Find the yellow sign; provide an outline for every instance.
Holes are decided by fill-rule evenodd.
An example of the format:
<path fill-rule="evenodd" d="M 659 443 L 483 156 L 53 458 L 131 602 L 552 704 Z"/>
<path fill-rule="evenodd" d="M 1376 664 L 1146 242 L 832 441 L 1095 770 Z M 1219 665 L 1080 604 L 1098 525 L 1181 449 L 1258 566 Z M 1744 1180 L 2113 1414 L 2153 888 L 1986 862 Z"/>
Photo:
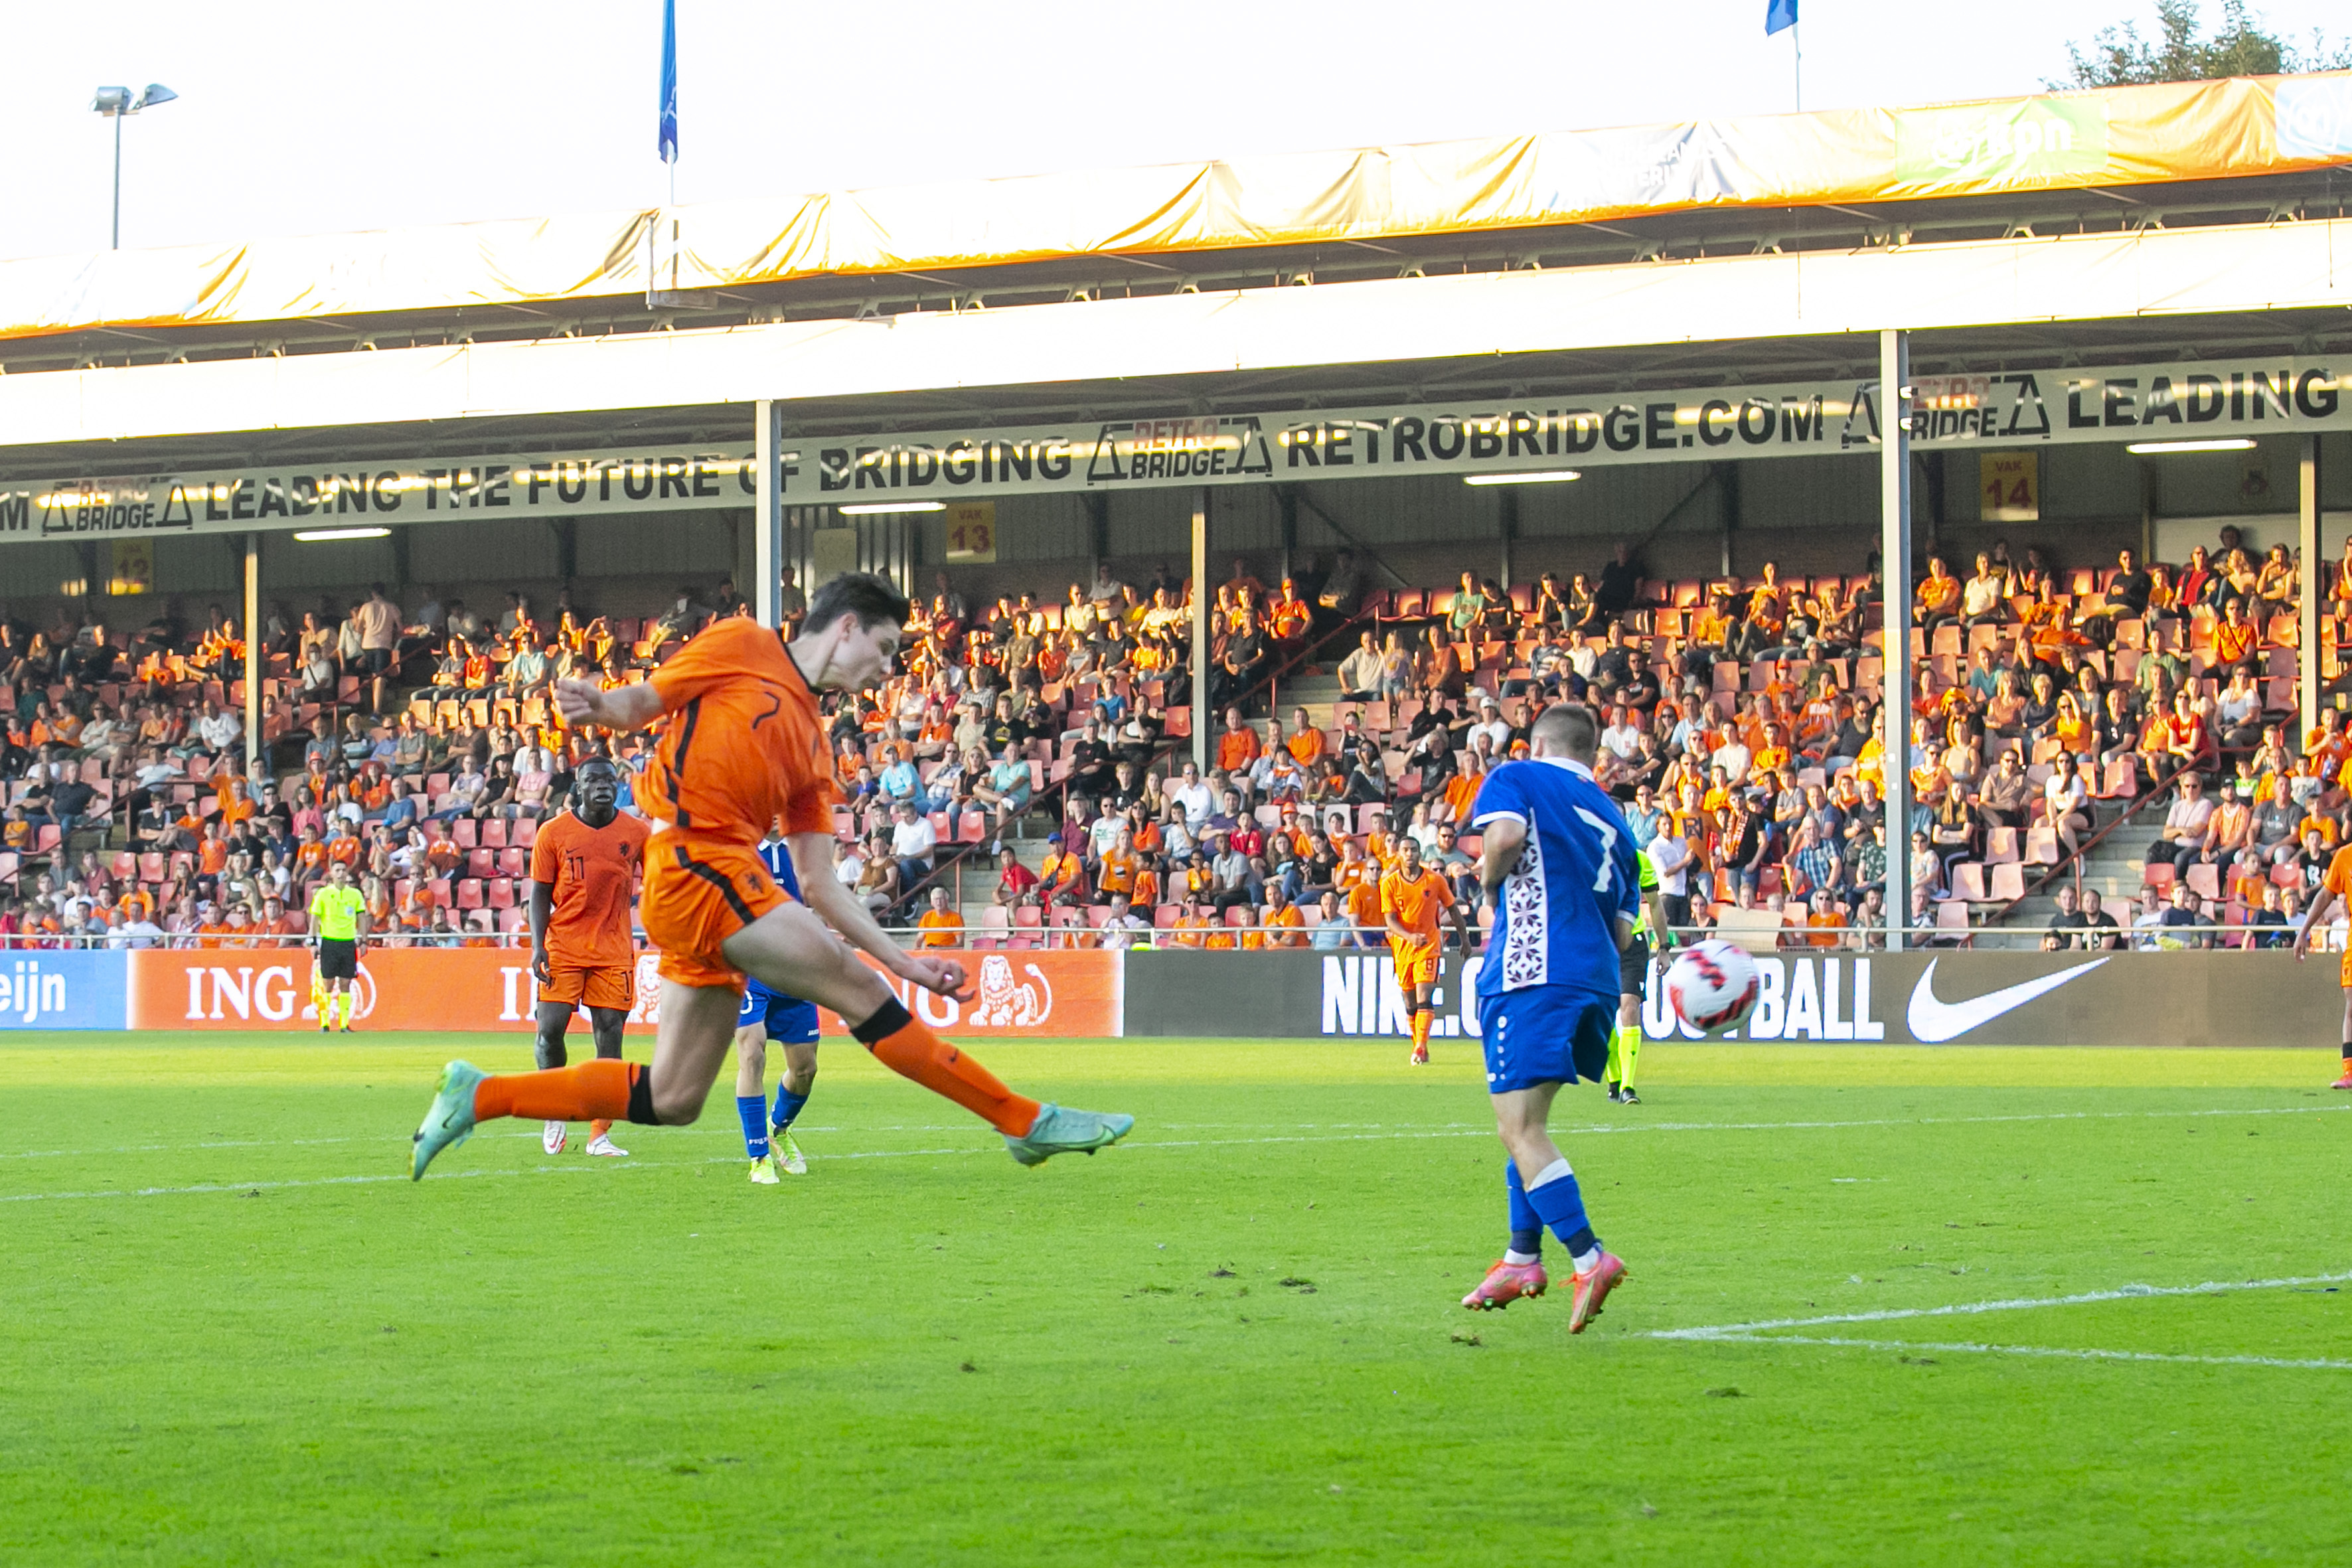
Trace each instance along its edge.
<path fill-rule="evenodd" d="M 946 559 L 954 563 L 989 563 L 996 562 L 996 525 L 993 501 L 950 504 L 945 510 Z"/>
<path fill-rule="evenodd" d="M 112 568 L 108 587 L 110 595 L 120 596 L 142 595 L 151 591 L 153 584 L 154 571 L 151 542 L 143 538 L 112 541 Z"/>
<path fill-rule="evenodd" d="M 1979 515 L 1980 521 L 2039 521 L 2038 453 L 2029 452 L 1987 453 L 1980 456 Z"/>

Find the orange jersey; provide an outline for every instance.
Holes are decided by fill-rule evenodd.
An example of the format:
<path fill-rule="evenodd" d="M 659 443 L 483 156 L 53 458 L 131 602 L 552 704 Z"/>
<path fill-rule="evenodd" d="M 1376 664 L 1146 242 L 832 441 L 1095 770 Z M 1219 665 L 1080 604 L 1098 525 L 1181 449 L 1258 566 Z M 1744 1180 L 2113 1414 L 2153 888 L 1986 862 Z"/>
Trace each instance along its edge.
<path fill-rule="evenodd" d="M 1400 869 L 1391 870 L 1381 879 L 1381 904 L 1383 920 L 1392 919 L 1409 931 L 1416 943 L 1434 945 L 1440 938 L 1440 920 L 1452 902 L 1451 889 L 1444 879 L 1431 867 L 1424 865 L 1418 878 L 1408 879 Z"/>
<path fill-rule="evenodd" d="M 704 630 L 648 677 L 668 716 L 661 742 L 635 792 L 650 815 L 691 836 L 752 847 L 780 817 L 785 833 L 833 833 L 831 807 L 841 799 L 814 696 L 790 656 L 780 633 L 744 617 L 730 617 Z"/>
<path fill-rule="evenodd" d="M 964 923 L 960 914 L 951 910 L 946 911 L 929 910 L 921 915 L 919 925 L 922 932 L 919 944 L 925 948 L 954 948 L 961 945 Z"/>
<path fill-rule="evenodd" d="M 530 879 L 551 886 L 551 908 L 545 936 L 551 963 L 564 968 L 599 968 L 634 963 L 630 916 L 634 878 L 643 863 L 650 829 L 643 820 L 622 813 L 602 829 L 592 827 L 568 811 L 548 821 L 537 835 L 531 848 Z"/>

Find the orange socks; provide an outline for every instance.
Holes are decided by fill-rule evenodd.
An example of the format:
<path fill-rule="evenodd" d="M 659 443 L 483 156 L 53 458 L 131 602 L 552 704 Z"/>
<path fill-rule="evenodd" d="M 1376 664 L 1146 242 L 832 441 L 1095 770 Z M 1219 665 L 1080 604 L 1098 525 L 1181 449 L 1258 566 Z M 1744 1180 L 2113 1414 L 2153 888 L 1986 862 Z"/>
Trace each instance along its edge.
<path fill-rule="evenodd" d="M 973 1112 L 1010 1137 L 1022 1137 L 1030 1131 L 1040 1110 L 1039 1102 L 1014 1093 L 975 1060 L 933 1033 L 894 999 L 852 1032 L 884 1066 Z"/>
<path fill-rule="evenodd" d="M 476 1089 L 475 1111 L 477 1121 L 509 1116 L 542 1121 L 653 1121 L 649 1080 L 642 1065 L 604 1058 L 559 1068 L 486 1078 Z M 633 1114 L 633 1101 L 643 1100 L 643 1117 Z"/>
<path fill-rule="evenodd" d="M 1429 1040 L 1433 1016 L 1433 1009 L 1416 1007 L 1412 1011 L 1411 1019 L 1412 1037 L 1416 1049 L 1425 1049 Z"/>

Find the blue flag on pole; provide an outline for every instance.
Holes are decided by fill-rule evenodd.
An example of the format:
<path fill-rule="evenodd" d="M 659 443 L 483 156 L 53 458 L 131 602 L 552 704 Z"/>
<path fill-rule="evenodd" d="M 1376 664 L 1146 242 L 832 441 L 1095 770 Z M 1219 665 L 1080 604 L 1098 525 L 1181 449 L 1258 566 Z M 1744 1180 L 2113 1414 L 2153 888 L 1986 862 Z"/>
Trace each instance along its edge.
<path fill-rule="evenodd" d="M 664 0 L 657 143 L 661 159 L 667 163 L 675 163 L 678 154 L 677 116 L 677 71 L 675 0 Z"/>
<path fill-rule="evenodd" d="M 1798 9 L 1799 0 L 1767 0 L 1767 12 L 1765 23 L 1765 31 L 1768 37 L 1797 25 L 1799 19 Z"/>

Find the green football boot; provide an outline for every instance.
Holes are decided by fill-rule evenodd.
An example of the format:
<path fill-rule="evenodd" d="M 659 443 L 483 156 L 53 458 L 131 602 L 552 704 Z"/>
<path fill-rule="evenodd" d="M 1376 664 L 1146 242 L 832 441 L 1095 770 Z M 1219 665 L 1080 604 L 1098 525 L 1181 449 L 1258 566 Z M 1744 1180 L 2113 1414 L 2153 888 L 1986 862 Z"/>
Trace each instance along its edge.
<path fill-rule="evenodd" d="M 1102 1113 L 1062 1108 L 1050 1103 L 1042 1106 L 1030 1131 L 1022 1137 L 1004 1135 L 1010 1155 L 1024 1166 L 1035 1166 L 1056 1154 L 1076 1152 L 1091 1152 L 1117 1142 L 1133 1128 L 1134 1117 L 1121 1113 Z"/>
<path fill-rule="evenodd" d="M 443 1151 L 466 1142 L 475 1131 L 474 1103 L 476 1089 L 488 1075 L 468 1062 L 455 1059 L 446 1065 L 437 1084 L 436 1100 L 413 1140 L 412 1181 L 420 1180 L 431 1162 Z"/>

